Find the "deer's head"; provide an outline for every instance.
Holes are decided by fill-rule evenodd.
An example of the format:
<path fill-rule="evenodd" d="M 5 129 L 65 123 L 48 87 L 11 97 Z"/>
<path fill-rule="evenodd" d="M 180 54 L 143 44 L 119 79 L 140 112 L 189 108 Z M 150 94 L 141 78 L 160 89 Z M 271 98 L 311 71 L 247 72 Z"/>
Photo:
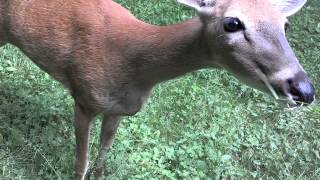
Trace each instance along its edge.
<path fill-rule="evenodd" d="M 208 48 L 212 56 L 212 64 L 224 68 L 236 76 L 240 80 L 253 87 L 281 98 L 285 98 L 288 102 L 302 104 L 304 103 L 309 104 L 314 101 L 314 87 L 299 62 L 288 42 L 285 36 L 285 32 L 288 23 L 287 17 L 292 15 L 301 9 L 307 0 L 178 0 L 179 2 L 194 8 L 197 10 L 203 23 L 206 41 L 208 42 Z"/>

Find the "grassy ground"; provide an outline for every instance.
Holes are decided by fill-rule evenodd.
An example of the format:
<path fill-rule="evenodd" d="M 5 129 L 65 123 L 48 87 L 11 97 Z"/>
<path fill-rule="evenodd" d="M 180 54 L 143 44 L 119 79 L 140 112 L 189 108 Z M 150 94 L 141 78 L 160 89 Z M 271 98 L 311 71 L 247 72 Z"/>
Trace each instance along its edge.
<path fill-rule="evenodd" d="M 202 70 L 157 86 L 151 98 L 140 113 L 133 117 L 124 119 L 120 127 L 113 147 L 108 157 L 107 171 L 111 172 L 108 179 L 210 179 L 231 177 L 236 179 L 240 178 L 250 179 L 254 178 L 271 179 L 320 179 L 320 106 L 316 104 L 312 107 L 296 110 L 281 109 L 271 98 L 241 84 L 227 73 L 215 70 Z M 75 143 L 72 124 L 73 103 L 71 98 L 61 85 L 53 80 L 33 64 L 15 48 L 11 46 L 5 46 L 0 51 L 0 178 L 17 179 L 72 179 Z M 315 83 L 319 93 L 320 65 L 320 16 L 319 12 L 320 0 L 309 0 L 307 6 L 296 16 L 291 19 L 291 28 L 288 35 L 297 55 Z M 122 4 L 130 9 L 138 17 L 154 24 L 169 24 L 189 18 L 195 13 L 178 5 L 174 0 L 151 1 L 143 0 L 126 1 L 121 0 Z M 98 120 L 93 128 L 91 147 L 93 156 L 97 155 L 99 124 Z"/>

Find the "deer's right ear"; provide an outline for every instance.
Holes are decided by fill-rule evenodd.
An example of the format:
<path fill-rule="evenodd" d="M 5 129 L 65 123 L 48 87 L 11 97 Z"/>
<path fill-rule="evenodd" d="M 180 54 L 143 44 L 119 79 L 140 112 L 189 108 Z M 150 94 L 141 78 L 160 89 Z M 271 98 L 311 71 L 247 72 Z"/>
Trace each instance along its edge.
<path fill-rule="evenodd" d="M 270 1 L 272 4 L 273 5 L 279 9 L 281 13 L 288 17 L 296 13 L 297 12 L 306 4 L 307 0 L 270 0 Z"/>
<path fill-rule="evenodd" d="M 191 7 L 195 9 L 199 12 L 202 12 L 204 10 L 209 8 L 209 9 L 214 7 L 215 3 L 215 0 L 178 0 L 178 2 L 187 6 Z"/>

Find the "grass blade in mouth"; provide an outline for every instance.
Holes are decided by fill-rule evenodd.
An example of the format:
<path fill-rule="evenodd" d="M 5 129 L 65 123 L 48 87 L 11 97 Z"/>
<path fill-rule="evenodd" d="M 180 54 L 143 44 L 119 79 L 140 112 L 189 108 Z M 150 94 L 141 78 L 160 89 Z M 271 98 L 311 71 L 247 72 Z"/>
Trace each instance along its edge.
<path fill-rule="evenodd" d="M 258 68 L 256 68 L 256 72 L 258 76 L 260 79 L 261 80 L 262 80 L 268 89 L 271 93 L 273 97 L 277 100 L 279 100 L 280 99 L 274 88 L 272 86 L 265 74 Z"/>

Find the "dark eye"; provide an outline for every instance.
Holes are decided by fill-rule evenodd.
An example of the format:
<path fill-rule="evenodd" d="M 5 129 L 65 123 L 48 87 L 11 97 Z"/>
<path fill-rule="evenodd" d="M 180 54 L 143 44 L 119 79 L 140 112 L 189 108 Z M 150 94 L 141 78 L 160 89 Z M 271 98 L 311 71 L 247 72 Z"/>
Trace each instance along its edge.
<path fill-rule="evenodd" d="M 285 31 L 287 31 L 289 29 L 290 25 L 289 23 L 285 23 Z"/>
<path fill-rule="evenodd" d="M 227 17 L 223 20 L 224 26 L 225 31 L 230 32 L 234 32 L 242 30 L 244 30 L 244 27 L 241 21 L 237 18 L 229 17 Z"/>

